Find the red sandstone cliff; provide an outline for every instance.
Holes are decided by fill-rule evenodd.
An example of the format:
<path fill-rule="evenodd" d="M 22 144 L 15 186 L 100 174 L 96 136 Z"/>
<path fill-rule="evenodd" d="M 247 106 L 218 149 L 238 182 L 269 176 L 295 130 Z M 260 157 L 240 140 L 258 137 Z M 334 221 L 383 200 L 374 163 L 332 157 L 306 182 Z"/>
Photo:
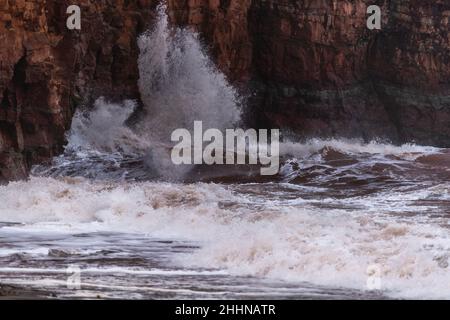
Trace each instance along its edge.
<path fill-rule="evenodd" d="M 450 146 L 450 0 L 169 0 L 169 13 L 174 23 L 192 26 L 201 32 L 220 68 L 233 80 L 257 93 L 249 99 L 249 117 L 253 125 L 287 127 L 304 136 L 341 136 L 366 138 L 383 137 L 399 142 L 415 140 L 419 143 Z M 83 100 L 104 94 L 110 97 L 138 97 L 136 60 L 138 53 L 135 38 L 149 23 L 157 1 L 148 0 L 82 1 L 82 31 L 68 31 L 65 27 L 65 10 L 71 2 L 64 0 L 1 0 L 0 7 L 0 156 L 0 180 L 24 177 L 31 164 L 44 160 L 60 152 L 74 107 Z M 377 3 L 383 10 L 382 31 L 371 31 L 366 28 L 366 6 Z"/>
<path fill-rule="evenodd" d="M 450 147 L 450 0 L 321 0 L 297 1 L 289 0 L 215 1 L 181 1 L 175 12 L 178 21 L 197 26 L 213 46 L 213 53 L 222 69 L 233 79 L 246 81 L 259 94 L 250 100 L 250 116 L 254 125 L 288 127 L 303 136 L 340 136 L 372 139 L 377 137 L 386 138 L 398 143 L 410 141 Z M 382 9 L 382 30 L 371 31 L 366 26 L 367 15 L 366 10 L 370 4 L 378 4 Z"/>
<path fill-rule="evenodd" d="M 254 42 L 253 58 L 254 76 L 262 85 L 263 99 L 257 108 L 271 123 L 294 128 L 299 133 L 307 135 L 362 137 L 368 139 L 375 137 L 386 137 L 398 142 L 415 140 L 419 143 L 450 146 L 450 4 L 449 0 L 319 1 L 296 1 L 278 0 L 255 2 L 250 13 L 250 24 Z M 375 3 L 382 8 L 383 20 L 382 31 L 371 31 L 366 28 L 366 6 Z"/>
<path fill-rule="evenodd" d="M 25 177 L 32 164 L 45 160 L 59 153 L 64 143 L 64 133 L 69 127 L 74 108 L 85 99 L 101 95 L 127 97 L 138 97 L 137 81 L 138 73 L 136 60 L 138 53 L 135 37 L 145 29 L 155 5 L 149 0 L 132 1 L 120 0 L 112 1 L 100 0 L 85 0 L 79 2 L 82 10 L 82 31 L 69 31 L 66 27 L 66 9 L 74 1 L 62 0 L 0 0 L 0 181 Z"/>

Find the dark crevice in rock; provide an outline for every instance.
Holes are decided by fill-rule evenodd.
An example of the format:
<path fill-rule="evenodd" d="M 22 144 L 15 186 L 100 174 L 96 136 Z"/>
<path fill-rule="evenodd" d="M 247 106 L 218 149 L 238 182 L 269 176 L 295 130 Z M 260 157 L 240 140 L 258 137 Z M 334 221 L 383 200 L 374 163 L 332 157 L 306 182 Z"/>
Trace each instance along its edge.
<path fill-rule="evenodd" d="M 3 93 L 2 101 L 0 103 L 0 110 L 3 109 L 7 109 L 11 108 L 11 105 L 8 98 L 9 97 L 9 93 L 8 88 L 6 88 Z"/>

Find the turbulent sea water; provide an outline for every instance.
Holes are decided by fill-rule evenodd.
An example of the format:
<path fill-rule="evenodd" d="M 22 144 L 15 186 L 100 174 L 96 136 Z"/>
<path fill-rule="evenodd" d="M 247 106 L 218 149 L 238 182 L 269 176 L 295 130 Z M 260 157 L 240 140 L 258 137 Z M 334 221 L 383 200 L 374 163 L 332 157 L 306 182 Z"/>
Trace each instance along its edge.
<path fill-rule="evenodd" d="M 344 139 L 302 141 L 292 138 L 281 143 L 282 168 L 278 176 L 262 179 L 254 168 L 245 166 L 195 167 L 173 167 L 167 151 L 171 130 L 181 127 L 191 127 L 194 120 L 202 120 L 209 128 L 228 128 L 239 121 L 240 100 L 236 92 L 210 62 L 195 34 L 186 30 L 172 30 L 169 25 L 162 6 L 159 19 L 154 29 L 141 36 L 140 85 L 145 108 L 133 124 L 126 125 L 136 106 L 131 100 L 117 105 L 99 99 L 93 108 L 79 111 L 74 118 L 65 153 L 48 164 L 35 167 L 29 180 L 0 186 L 0 293 L 8 297 L 107 298 L 183 298 L 362 299 L 393 298 L 450 298 L 450 150 L 414 145 L 395 146 L 379 142 L 365 143 Z M 76 274 L 80 280 L 80 288 L 72 289 L 67 283 Z"/>

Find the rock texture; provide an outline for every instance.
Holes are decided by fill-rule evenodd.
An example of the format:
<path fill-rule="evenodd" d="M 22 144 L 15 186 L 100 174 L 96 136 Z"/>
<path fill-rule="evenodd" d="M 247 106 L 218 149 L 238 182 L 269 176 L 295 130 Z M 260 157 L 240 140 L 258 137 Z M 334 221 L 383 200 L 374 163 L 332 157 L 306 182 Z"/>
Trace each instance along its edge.
<path fill-rule="evenodd" d="M 189 26 L 199 31 L 220 68 L 238 85 L 252 92 L 248 100 L 248 119 L 251 126 L 287 128 L 301 137 L 332 136 L 357 137 L 366 139 L 387 138 L 396 143 L 408 141 L 450 147 L 450 0 L 168 0 L 170 17 L 174 23 Z M 85 100 L 103 95 L 110 98 L 139 97 L 137 86 L 137 54 L 136 37 L 151 20 L 157 0 L 82 0 L 82 31 L 70 31 L 65 28 L 67 0 L 2 0 L 0 4 L 0 148 L 0 179 L 14 179 L 24 177 L 32 164 L 46 159 L 60 152 L 75 107 Z M 366 7 L 377 3 L 382 9 L 382 30 L 368 30 L 366 26 Z"/>
<path fill-rule="evenodd" d="M 450 147 L 450 0 L 442 0 L 250 0 L 206 1 L 185 1 L 174 10 L 178 22 L 196 26 L 213 46 L 212 51 L 222 69 L 232 78 L 251 86 L 257 94 L 250 99 L 249 118 L 253 126 L 291 128 L 299 137 L 354 137 L 369 140 L 376 138 L 387 139 L 395 143 L 412 142 Z M 382 10 L 382 30 L 369 30 L 366 26 L 368 5 L 378 4 Z"/>
<path fill-rule="evenodd" d="M 444 0 L 336 1 L 296 1 L 278 0 L 274 1 L 260 1 L 252 7 L 250 18 L 254 42 L 254 68 L 256 79 L 262 86 L 261 102 L 257 108 L 269 124 L 293 128 L 296 132 L 306 136 L 341 136 L 371 139 L 378 137 L 387 138 L 398 143 L 411 141 L 450 147 L 450 1 Z M 382 31 L 372 31 L 366 28 L 366 7 L 371 4 L 378 4 L 382 9 L 383 18 Z"/>
<path fill-rule="evenodd" d="M 169 14 L 173 23 L 182 26 L 189 26 L 203 35 L 205 39 L 205 43 L 209 46 L 209 52 L 219 66 L 221 70 L 227 74 L 231 80 L 244 82 L 249 80 L 251 77 L 253 58 L 253 38 L 250 32 L 250 9 L 254 0 L 180 0 L 169 0 Z"/>
<path fill-rule="evenodd" d="M 25 177 L 32 164 L 46 160 L 60 152 L 64 143 L 64 134 L 69 127 L 74 108 L 85 100 L 103 95 L 111 98 L 138 97 L 137 81 L 138 73 L 136 60 L 138 53 L 136 38 L 146 27 L 149 22 L 156 3 L 150 0 L 128 1 L 87 0 L 80 2 L 82 13 L 82 31 L 71 31 L 66 28 L 67 8 L 74 1 L 62 0 L 0 0 L 0 180 L 11 180 Z"/>

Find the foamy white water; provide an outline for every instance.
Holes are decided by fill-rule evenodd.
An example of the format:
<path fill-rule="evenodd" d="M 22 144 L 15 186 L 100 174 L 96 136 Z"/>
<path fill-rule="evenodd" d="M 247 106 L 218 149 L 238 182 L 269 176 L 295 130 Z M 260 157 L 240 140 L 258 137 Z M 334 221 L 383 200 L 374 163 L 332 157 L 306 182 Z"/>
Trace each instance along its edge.
<path fill-rule="evenodd" d="M 140 37 L 140 85 L 144 108 L 132 128 L 126 123 L 138 105 L 131 100 L 117 105 L 100 98 L 90 110 L 80 110 L 74 118 L 65 153 L 48 165 L 37 166 L 29 180 L 0 186 L 0 283 L 33 290 L 33 295 L 84 298 L 288 298 L 450 298 L 450 232 L 448 220 L 450 209 L 450 150 L 410 144 L 399 146 L 378 142 L 367 143 L 339 139 L 329 140 L 285 141 L 280 145 L 283 164 L 280 174 L 269 181 L 253 175 L 249 168 L 201 167 L 174 168 L 168 157 L 168 139 L 173 129 L 192 126 L 194 120 L 202 120 L 208 127 L 227 128 L 239 121 L 240 96 L 210 61 L 194 32 L 169 27 L 164 5 L 160 6 L 156 27 Z M 74 291 L 66 289 L 67 267 L 77 265 L 82 272 L 82 289 Z M 173 183 L 189 179 L 192 183 Z"/>
<path fill-rule="evenodd" d="M 235 276 L 254 276 L 265 279 L 284 280 L 291 284 L 305 282 L 320 286 L 366 290 L 367 268 L 375 265 L 381 269 L 382 292 L 393 297 L 412 298 L 446 298 L 450 294 L 448 262 L 450 247 L 449 226 L 446 217 L 450 186 L 441 184 L 420 190 L 383 191 L 360 197 L 320 199 L 323 189 L 306 188 L 302 189 L 290 184 L 262 184 L 238 185 L 153 183 L 95 182 L 84 179 L 71 179 L 33 178 L 29 181 L 14 183 L 0 189 L 0 213 L 3 221 L 24 223 L 10 229 L 53 233 L 112 232 L 144 235 L 149 238 L 183 241 L 197 244 L 199 249 L 170 257 L 171 262 L 182 268 L 197 270 L 219 270 Z M 441 196 L 436 202 L 420 203 L 436 195 L 437 187 Z"/>

